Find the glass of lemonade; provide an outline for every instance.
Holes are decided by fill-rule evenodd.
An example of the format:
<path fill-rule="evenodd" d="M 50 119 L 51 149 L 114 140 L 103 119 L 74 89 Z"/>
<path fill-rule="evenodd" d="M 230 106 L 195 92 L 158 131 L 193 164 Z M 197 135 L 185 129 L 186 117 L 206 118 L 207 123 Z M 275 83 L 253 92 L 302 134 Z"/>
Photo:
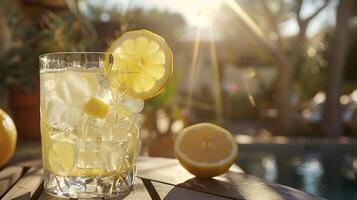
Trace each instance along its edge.
<path fill-rule="evenodd" d="M 147 30 L 135 30 L 124 33 L 111 43 L 107 53 L 93 52 L 51 53 L 40 56 L 40 79 L 41 97 L 40 102 L 42 149 L 44 171 L 44 187 L 46 192 L 55 196 L 75 198 L 109 197 L 129 194 L 133 186 L 136 172 L 135 163 L 139 145 L 140 114 L 144 105 L 144 99 L 152 98 L 162 92 L 170 79 L 173 71 L 173 54 L 163 37 Z"/>
<path fill-rule="evenodd" d="M 135 164 L 139 143 L 140 113 L 144 105 L 143 100 L 133 98 L 125 92 L 116 89 L 111 87 L 104 69 L 106 65 L 111 65 L 110 53 L 51 53 L 40 56 L 41 111 L 41 131 L 44 171 L 44 187 L 46 192 L 52 195 L 63 197 L 77 198 L 104 197 L 124 195 L 130 192 L 132 188 L 136 171 Z"/>

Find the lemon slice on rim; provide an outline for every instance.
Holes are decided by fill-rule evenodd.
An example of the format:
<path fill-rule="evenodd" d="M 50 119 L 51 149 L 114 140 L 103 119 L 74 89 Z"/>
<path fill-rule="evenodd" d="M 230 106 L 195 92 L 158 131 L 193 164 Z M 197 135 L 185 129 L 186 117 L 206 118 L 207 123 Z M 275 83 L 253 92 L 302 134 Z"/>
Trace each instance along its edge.
<path fill-rule="evenodd" d="M 200 123 L 186 128 L 180 132 L 175 140 L 174 148 L 175 154 L 177 158 L 183 167 L 193 174 L 199 177 L 210 177 L 217 176 L 227 171 L 234 162 L 238 153 L 238 147 L 231 133 L 221 127 L 208 123 Z"/>
<path fill-rule="evenodd" d="M 111 65 L 105 64 L 105 70 L 108 76 L 111 86 L 120 90 L 124 89 L 133 97 L 141 99 L 147 99 L 155 96 L 162 91 L 164 87 L 170 78 L 173 70 L 173 57 L 170 49 L 164 39 L 160 36 L 147 30 L 138 30 L 124 33 L 123 35 L 113 42 L 108 50 L 112 55 L 113 60 Z"/>

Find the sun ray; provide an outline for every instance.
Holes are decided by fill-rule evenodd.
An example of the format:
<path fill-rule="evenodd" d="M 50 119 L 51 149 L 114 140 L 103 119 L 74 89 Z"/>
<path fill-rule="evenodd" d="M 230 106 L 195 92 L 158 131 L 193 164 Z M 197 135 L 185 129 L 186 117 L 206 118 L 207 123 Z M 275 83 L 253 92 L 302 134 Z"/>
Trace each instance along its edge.
<path fill-rule="evenodd" d="M 210 53 L 212 65 L 213 76 L 213 80 L 215 108 L 218 123 L 221 124 L 223 123 L 222 102 L 221 89 L 221 85 L 219 67 L 217 59 L 217 54 L 216 49 L 214 36 L 212 28 L 210 26 L 209 30 L 210 36 L 209 40 L 210 44 Z"/>
<path fill-rule="evenodd" d="M 189 92 L 187 104 L 188 114 L 190 113 L 192 104 L 192 100 L 194 88 L 194 83 L 197 71 L 197 61 L 200 45 L 201 35 L 202 27 L 198 25 L 197 30 L 194 45 L 192 54 L 192 58 L 191 67 L 189 75 Z"/>
<path fill-rule="evenodd" d="M 243 84 L 247 92 L 249 101 L 250 101 L 250 103 L 254 108 L 256 105 L 255 100 L 253 95 L 252 94 L 248 81 L 249 79 L 244 78 L 242 79 L 243 83 Z"/>
<path fill-rule="evenodd" d="M 235 0 L 221 0 L 227 5 L 240 17 L 241 21 L 245 22 L 248 27 L 259 37 L 262 38 L 266 38 L 266 36 L 262 30 L 259 27 L 247 14 L 239 5 Z"/>

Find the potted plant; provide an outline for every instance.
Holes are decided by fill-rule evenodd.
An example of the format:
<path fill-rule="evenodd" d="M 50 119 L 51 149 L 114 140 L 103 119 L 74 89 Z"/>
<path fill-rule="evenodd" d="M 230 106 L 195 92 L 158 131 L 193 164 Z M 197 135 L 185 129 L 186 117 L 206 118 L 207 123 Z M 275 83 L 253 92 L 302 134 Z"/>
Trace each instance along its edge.
<path fill-rule="evenodd" d="M 5 9 L 1 9 L 0 13 L 1 17 L 0 24 L 1 27 L 0 38 L 2 45 L 0 49 L 0 85 L 3 99 L 9 98 L 9 103 L 6 107 L 10 106 L 15 123 L 19 132 L 26 138 L 35 138 L 39 133 L 39 115 L 38 111 L 39 103 L 39 92 L 37 81 L 38 64 L 36 59 L 38 52 L 36 52 L 36 40 L 38 36 L 38 31 L 34 25 L 30 23 L 23 23 L 21 20 L 21 12 L 16 5 L 7 1 L 3 1 L 0 7 Z"/>
<path fill-rule="evenodd" d="M 81 26 L 76 18 L 70 12 L 64 12 L 60 16 L 48 11 L 38 19 L 31 18 L 31 21 L 24 19 L 22 11 L 13 1 L 1 1 L 0 6 L 0 87 L 2 93 L 1 98 L 8 99 L 8 105 L 13 116 L 20 138 L 33 139 L 40 139 L 39 120 L 39 109 L 40 97 L 39 76 L 39 61 L 38 56 L 46 52 L 63 51 L 85 51 L 88 46 L 92 44 L 93 38 L 88 39 L 82 35 L 86 32 L 82 28 L 87 26 Z M 7 101 L 2 100 L 3 104 Z"/>

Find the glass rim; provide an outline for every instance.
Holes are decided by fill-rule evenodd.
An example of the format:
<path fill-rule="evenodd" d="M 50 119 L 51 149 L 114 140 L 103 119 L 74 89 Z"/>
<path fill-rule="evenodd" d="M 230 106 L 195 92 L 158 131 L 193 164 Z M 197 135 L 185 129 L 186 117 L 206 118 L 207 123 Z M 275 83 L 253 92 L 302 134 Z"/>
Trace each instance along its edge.
<path fill-rule="evenodd" d="M 94 51 L 87 51 L 89 52 L 83 51 L 73 52 L 67 51 L 69 52 L 63 51 L 65 52 L 54 52 L 46 53 L 39 55 L 39 59 L 46 57 L 53 56 L 63 55 L 78 54 L 82 54 L 93 55 L 97 54 L 104 55 L 110 55 L 113 53 L 111 52 L 104 52 L 96 51 L 98 52 Z"/>

